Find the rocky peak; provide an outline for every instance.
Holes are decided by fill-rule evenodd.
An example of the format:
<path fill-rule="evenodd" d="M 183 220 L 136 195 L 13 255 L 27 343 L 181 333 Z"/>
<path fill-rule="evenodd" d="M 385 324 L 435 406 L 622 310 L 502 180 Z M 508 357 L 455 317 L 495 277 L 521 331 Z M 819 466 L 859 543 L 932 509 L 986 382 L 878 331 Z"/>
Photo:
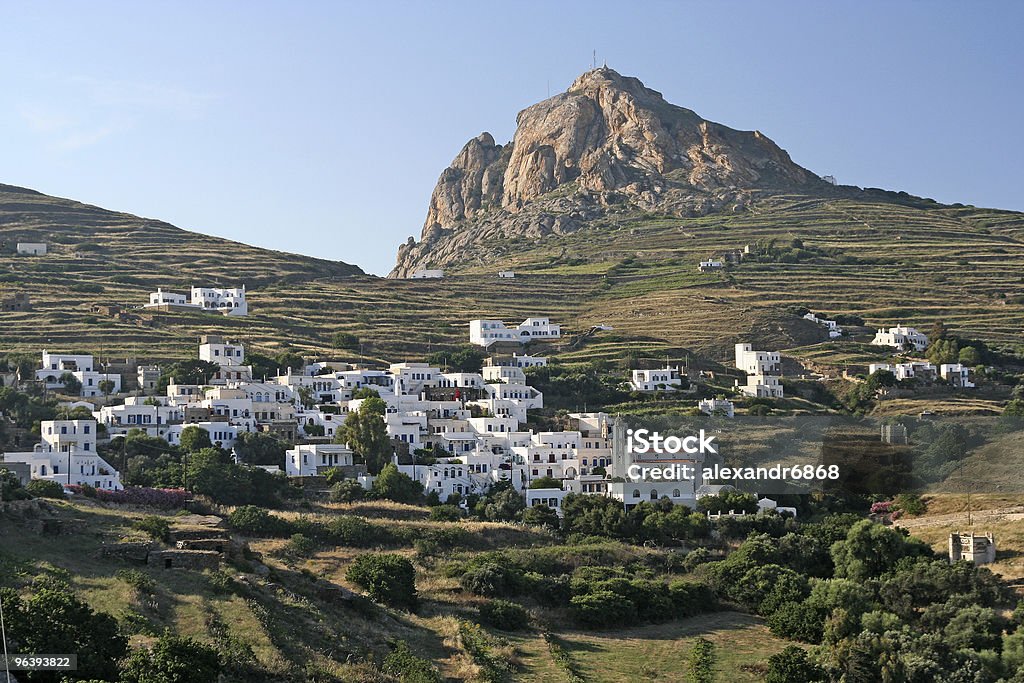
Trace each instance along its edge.
<path fill-rule="evenodd" d="M 458 245 L 481 239 L 480 225 L 485 223 L 502 236 L 511 237 L 534 228 L 570 230 L 611 204 L 680 215 L 692 215 L 745 205 L 755 191 L 793 188 L 822 182 L 817 176 L 792 162 L 787 153 L 759 132 L 740 131 L 706 120 L 690 110 L 667 103 L 660 93 L 646 87 L 641 81 L 604 67 L 583 73 L 566 91 L 522 110 L 517 117 L 517 129 L 510 144 L 499 146 L 488 132 L 469 141 L 442 174 L 432 195 L 420 241 L 402 245 L 394 275 L 401 277 L 417 267 L 458 263 L 462 251 Z"/>

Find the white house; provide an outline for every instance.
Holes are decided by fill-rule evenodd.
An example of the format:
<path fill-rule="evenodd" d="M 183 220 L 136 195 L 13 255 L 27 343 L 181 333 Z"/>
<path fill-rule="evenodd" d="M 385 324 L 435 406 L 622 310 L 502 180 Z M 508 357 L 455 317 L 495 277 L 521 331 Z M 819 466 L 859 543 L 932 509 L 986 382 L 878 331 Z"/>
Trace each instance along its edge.
<path fill-rule="evenodd" d="M 507 327 L 502 320 L 480 319 L 470 321 L 470 343 L 486 347 L 496 342 L 516 342 L 523 343 L 537 340 L 546 341 L 560 338 L 561 334 L 560 325 L 551 323 L 548 317 L 533 317 L 527 319 L 513 328 Z"/>
<path fill-rule="evenodd" d="M 99 489 L 117 490 L 122 488 L 119 472 L 97 454 L 96 447 L 97 423 L 94 419 L 80 420 L 64 420 L 42 421 L 40 431 L 42 441 L 30 452 L 4 453 L 4 461 L 26 463 L 31 466 L 32 478 L 49 480 L 68 485 L 89 485 Z"/>
<path fill-rule="evenodd" d="M 139 365 L 137 368 L 137 380 L 139 389 L 144 393 L 148 394 L 152 394 L 157 391 L 161 372 L 159 366 L 155 365 Z"/>
<path fill-rule="evenodd" d="M 509 279 L 515 278 L 515 271 L 498 271 L 498 278 Z"/>
<path fill-rule="evenodd" d="M 706 260 L 702 260 L 699 264 L 698 268 L 699 272 L 711 272 L 723 269 L 724 267 L 724 262 L 716 259 L 710 259 Z"/>
<path fill-rule="evenodd" d="M 162 290 L 161 287 L 155 292 L 149 294 L 149 303 L 145 304 L 144 307 L 177 306 L 191 306 L 186 295 Z"/>
<path fill-rule="evenodd" d="M 39 256 L 47 254 L 47 243 L 18 242 L 16 245 L 16 250 L 19 255 L 26 255 Z"/>
<path fill-rule="evenodd" d="M 60 379 L 64 372 L 92 372 L 94 368 L 93 356 L 86 354 L 65 354 L 51 353 L 44 350 L 42 354 L 42 367 L 36 371 L 36 379 L 43 381 L 48 388 L 56 388 L 61 385 Z"/>
<path fill-rule="evenodd" d="M 286 451 L 285 471 L 289 477 L 306 476 L 316 476 L 333 467 L 353 466 L 353 452 L 346 446 L 338 444 L 302 444 Z"/>
<path fill-rule="evenodd" d="M 216 446 L 226 449 L 231 449 L 234 445 L 238 435 L 238 427 L 227 422 L 197 422 L 190 424 L 182 424 L 172 425 L 168 428 L 166 438 L 169 444 L 176 446 L 180 445 L 181 433 L 185 428 L 193 426 L 198 427 L 208 432 L 211 442 Z"/>
<path fill-rule="evenodd" d="M 838 326 L 837 322 L 833 320 L 829 320 L 819 317 L 813 313 L 808 313 L 803 316 L 803 318 L 815 323 L 823 326 L 827 329 L 830 339 L 840 337 L 842 334 L 842 328 Z"/>
<path fill-rule="evenodd" d="M 776 351 L 754 351 L 749 343 L 735 344 L 735 366 L 749 375 L 759 375 L 776 374 L 781 371 L 781 362 L 780 353 Z"/>
<path fill-rule="evenodd" d="M 192 287 L 190 303 L 206 310 L 214 311 L 233 316 L 246 316 L 248 312 L 245 285 L 238 288 L 218 288 Z"/>
<path fill-rule="evenodd" d="M 881 370 L 892 372 L 898 381 L 917 379 L 930 382 L 935 380 L 938 375 L 938 371 L 936 367 L 929 362 L 910 362 L 894 364 L 880 363 L 869 364 L 869 375 Z"/>
<path fill-rule="evenodd" d="M 922 351 L 926 349 L 929 342 L 928 337 L 914 328 L 900 325 L 887 330 L 878 329 L 874 338 L 871 342 L 872 345 L 888 346 L 902 350 L 909 344 L 916 351 Z"/>
<path fill-rule="evenodd" d="M 121 392 L 122 379 L 120 374 L 116 373 L 88 371 L 81 371 L 72 373 L 79 381 L 82 385 L 80 396 L 85 397 L 95 397 L 119 393 Z M 104 387 L 108 389 L 105 393 L 100 385 L 108 381 L 111 384 Z"/>
<path fill-rule="evenodd" d="M 702 399 L 698 404 L 698 409 L 702 412 L 708 415 L 725 415 L 726 417 L 733 418 L 735 414 L 735 406 L 733 402 L 726 399 Z"/>
<path fill-rule="evenodd" d="M 971 368 L 958 363 L 953 364 L 941 364 L 939 370 L 941 377 L 955 386 L 962 388 L 973 388 L 976 386 L 971 377 Z"/>
<path fill-rule="evenodd" d="M 743 394 L 751 397 L 766 398 L 784 398 L 784 389 L 780 382 L 780 378 L 772 375 L 754 374 L 746 377 L 746 384 L 741 384 L 736 380 L 736 389 Z"/>
<path fill-rule="evenodd" d="M 420 269 L 413 272 L 409 277 L 409 279 L 439 279 L 444 277 L 444 269 Z"/>
<path fill-rule="evenodd" d="M 680 388 L 682 384 L 679 368 L 667 367 L 654 370 L 632 370 L 631 388 L 635 391 L 648 392 L 660 390 L 674 391 Z"/>

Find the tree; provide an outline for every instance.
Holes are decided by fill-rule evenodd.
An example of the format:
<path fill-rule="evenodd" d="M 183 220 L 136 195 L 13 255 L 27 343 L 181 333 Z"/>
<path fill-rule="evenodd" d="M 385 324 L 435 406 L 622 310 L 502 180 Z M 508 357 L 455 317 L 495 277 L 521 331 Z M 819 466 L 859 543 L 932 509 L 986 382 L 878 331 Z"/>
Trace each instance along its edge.
<path fill-rule="evenodd" d="M 60 383 L 63 384 L 65 391 L 67 394 L 76 396 L 81 394 L 82 384 L 74 374 L 66 370 L 60 377 Z"/>
<path fill-rule="evenodd" d="M 879 576 L 894 566 L 901 558 L 911 556 L 928 556 L 932 554 L 929 547 L 917 540 L 911 540 L 903 533 L 868 520 L 862 520 L 851 527 L 845 540 L 836 542 L 830 551 L 835 567 L 835 577 L 840 578 L 847 578 L 857 581 L 861 581 Z"/>
<path fill-rule="evenodd" d="M 344 424 L 336 433 L 334 442 L 346 444 L 357 454 L 363 457 L 368 471 L 375 475 L 380 472 L 393 453 L 393 448 L 388 435 L 386 423 L 384 419 L 387 407 L 386 403 L 378 397 L 371 397 L 362 401 L 357 411 L 349 414 Z"/>
<path fill-rule="evenodd" d="M 767 622 L 769 627 L 774 634 L 780 637 L 808 643 L 821 643 L 824 627 L 824 614 L 807 603 L 793 602 L 785 602 L 767 618 Z"/>
<path fill-rule="evenodd" d="M 196 425 L 190 425 L 183 428 L 180 435 L 180 447 L 183 452 L 188 453 L 194 453 L 204 449 L 209 449 L 213 447 L 208 431 Z"/>
<path fill-rule="evenodd" d="M 809 660 L 807 653 L 804 649 L 794 645 L 790 645 L 780 652 L 768 658 L 768 669 L 765 675 L 765 683 L 826 683 L 828 679 L 823 668 Z"/>
<path fill-rule="evenodd" d="M 376 497 L 392 500 L 396 502 L 413 504 L 420 501 L 423 494 L 423 487 L 421 483 L 413 480 L 407 475 L 399 471 L 396 465 L 389 462 L 380 472 L 373 482 L 372 491 Z"/>
<path fill-rule="evenodd" d="M 333 348 L 340 350 L 357 350 L 360 345 L 360 339 L 354 334 L 346 332 L 338 332 L 332 335 L 331 341 Z"/>
<path fill-rule="evenodd" d="M 346 574 L 347 579 L 365 589 L 373 600 L 397 607 L 414 608 L 417 602 L 415 583 L 415 569 L 408 559 L 400 555 L 388 553 L 373 553 L 359 556 L 350 566 Z"/>
<path fill-rule="evenodd" d="M 32 497 L 25 489 L 16 475 L 8 470 L 0 467 L 0 501 L 22 500 Z"/>
<path fill-rule="evenodd" d="M 115 387 L 115 383 L 111 380 L 107 379 L 103 379 L 97 384 L 98 388 L 104 396 L 109 396 L 113 391 Z"/>
<path fill-rule="evenodd" d="M 529 487 L 531 489 L 562 489 L 562 481 L 553 477 L 543 476 L 531 481 Z"/>
<path fill-rule="evenodd" d="M 956 363 L 959 355 L 959 342 L 955 339 L 941 339 L 937 340 L 933 340 L 927 349 L 926 356 L 929 361 L 936 365 Z"/>
<path fill-rule="evenodd" d="M 516 520 L 525 507 L 525 502 L 522 495 L 508 487 L 480 501 L 477 505 L 476 511 L 479 516 L 488 521 L 503 521 L 507 522 Z"/>
<path fill-rule="evenodd" d="M 688 670 L 690 683 L 711 683 L 714 679 L 715 648 L 712 642 L 702 637 L 698 637 L 691 646 L 688 659 Z"/>
<path fill-rule="evenodd" d="M 285 444 L 274 435 L 262 432 L 243 432 L 237 436 L 234 448 L 242 462 L 251 465 L 275 465 L 283 469 L 286 449 Z"/>
<path fill-rule="evenodd" d="M 451 351 L 440 351 L 427 355 L 426 362 L 433 366 L 448 367 L 450 371 L 474 373 L 480 372 L 486 355 L 482 350 L 472 346 L 467 346 Z"/>
<path fill-rule="evenodd" d="M 482 623 L 506 631 L 515 631 L 524 629 L 529 625 L 530 619 L 529 613 L 519 604 L 504 600 L 493 600 L 481 606 L 479 610 Z"/>
<path fill-rule="evenodd" d="M 127 639 L 119 633 L 117 621 L 109 614 L 96 612 L 77 597 L 66 584 L 50 579 L 38 585 L 33 595 L 24 601 L 14 590 L 2 589 L 5 618 L 8 638 L 19 645 L 19 651 L 27 653 L 62 653 L 70 649 L 78 655 L 78 666 L 75 679 L 119 680 L 117 662 L 127 651 Z"/>
<path fill-rule="evenodd" d="M 219 679 L 221 668 L 219 653 L 215 648 L 188 637 L 178 637 L 166 630 L 159 638 L 151 649 L 140 648 L 133 651 L 124 661 L 121 672 L 120 683 L 216 683 Z"/>
<path fill-rule="evenodd" d="M 880 369 L 874 372 L 867 378 L 866 385 L 869 395 L 874 395 L 881 387 L 894 387 L 897 383 L 897 379 L 894 373 L 888 370 Z"/>
<path fill-rule="evenodd" d="M 977 348 L 972 346 L 967 346 L 959 350 L 958 358 L 958 362 L 966 366 L 971 367 L 978 366 L 981 362 L 981 355 Z"/>
<path fill-rule="evenodd" d="M 219 370 L 219 366 L 211 362 L 195 359 L 176 363 L 166 368 L 158 381 L 158 389 L 161 393 L 165 391 L 172 378 L 176 384 L 206 385 Z"/>
<path fill-rule="evenodd" d="M 350 479 L 344 479 L 333 484 L 330 493 L 330 499 L 332 502 L 345 503 L 351 503 L 363 499 L 366 495 L 366 491 L 358 481 Z"/>
<path fill-rule="evenodd" d="M 53 480 L 33 479 L 26 485 L 25 490 L 34 497 L 56 499 L 65 499 L 64 489 L 61 483 Z"/>
<path fill-rule="evenodd" d="M 528 525 L 543 526 L 555 530 L 559 529 L 560 523 L 559 518 L 555 510 L 544 504 L 540 504 L 532 507 L 525 508 L 522 512 L 522 521 Z"/>

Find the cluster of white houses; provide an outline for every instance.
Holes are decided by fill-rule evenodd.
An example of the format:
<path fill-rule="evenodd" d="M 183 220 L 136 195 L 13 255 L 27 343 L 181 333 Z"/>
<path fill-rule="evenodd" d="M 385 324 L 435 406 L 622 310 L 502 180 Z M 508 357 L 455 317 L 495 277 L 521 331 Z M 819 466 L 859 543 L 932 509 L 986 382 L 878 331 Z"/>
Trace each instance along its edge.
<path fill-rule="evenodd" d="M 339 362 L 315 363 L 262 380 L 253 378 L 241 343 L 209 334 L 200 340 L 199 357 L 218 366 L 202 383 L 184 384 L 171 377 L 164 392 L 155 392 L 158 367 L 139 366 L 140 391 L 118 404 L 94 408 L 92 419 L 43 421 L 41 442 L 30 451 L 4 453 L 4 462 L 29 464 L 32 477 L 113 490 L 122 487 L 119 473 L 97 453 L 97 438 L 109 439 L 135 429 L 179 445 L 183 428 L 194 425 L 208 432 L 213 443 L 230 450 L 241 433 L 262 431 L 275 434 L 295 445 L 287 451 L 283 470 L 290 477 L 316 476 L 333 467 L 348 468 L 367 487 L 373 481 L 355 464 L 352 449 L 332 441 L 349 414 L 375 393 L 387 404 L 385 420 L 399 469 L 442 498 L 483 492 L 496 481 L 508 481 L 526 497 L 528 505 L 548 504 L 558 511 L 567 492 L 613 496 L 628 506 L 665 496 L 676 503 L 694 505 L 700 482 L 624 482 L 626 464 L 614 458 L 615 420 L 605 413 L 577 413 L 569 416 L 570 429 L 552 432 L 526 429 L 528 411 L 543 408 L 543 394 L 527 382 L 526 368 L 547 365 L 546 357 L 517 354 L 493 354 L 479 372 L 448 372 L 425 363 L 402 362 L 377 370 Z M 88 381 L 95 372 L 90 355 L 44 353 L 39 378 L 45 382 L 56 381 L 64 370 Z M 561 488 L 530 489 L 530 483 L 541 477 L 560 480 Z M 418 460 L 424 450 L 443 455 L 425 465 Z"/>
<path fill-rule="evenodd" d="M 149 302 L 143 307 L 166 310 L 181 309 L 187 310 L 192 309 L 219 313 L 231 316 L 246 316 L 248 312 L 245 284 L 240 287 L 234 288 L 200 287 L 192 287 L 189 295 L 165 291 L 160 288 L 149 295 Z"/>

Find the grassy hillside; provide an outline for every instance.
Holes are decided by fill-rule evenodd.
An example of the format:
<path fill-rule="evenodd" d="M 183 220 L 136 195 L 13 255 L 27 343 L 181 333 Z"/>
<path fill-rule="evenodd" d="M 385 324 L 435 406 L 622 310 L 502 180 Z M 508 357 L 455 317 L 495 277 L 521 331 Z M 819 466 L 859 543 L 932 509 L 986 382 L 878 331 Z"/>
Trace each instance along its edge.
<path fill-rule="evenodd" d="M 731 344 L 742 338 L 794 351 L 811 347 L 818 364 L 843 364 L 849 350 L 867 363 L 873 354 L 855 346 L 825 345 L 823 330 L 791 313 L 797 305 L 828 313 L 860 314 L 869 326 L 903 322 L 925 327 L 940 319 L 956 332 L 1004 346 L 1020 342 L 1024 316 L 1024 216 L 1017 213 L 942 205 L 880 192 L 833 198 L 782 196 L 764 199 L 750 212 L 685 219 L 619 214 L 576 233 L 497 243 L 487 265 L 472 265 L 438 281 L 389 280 L 361 275 L 348 265 L 258 249 L 180 231 L 170 226 L 9 188 L 0 194 L 0 233 L 5 241 L 47 239 L 55 253 L 44 257 L 0 256 L 1 292 L 29 291 L 35 305 L 33 313 L 0 313 L 0 344 L 12 350 L 36 351 L 43 346 L 161 359 L 189 354 L 199 333 L 222 330 L 269 351 L 288 345 L 301 352 L 367 359 L 407 359 L 467 340 L 466 320 L 475 317 L 517 318 L 545 314 L 566 326 L 571 336 L 554 349 L 568 360 L 597 357 L 678 358 L 687 348 L 720 360 L 731 356 Z M 251 315 L 241 320 L 203 314 L 139 314 L 127 322 L 92 313 L 93 303 L 140 305 L 156 286 L 180 289 L 193 282 L 248 285 Z M 796 239 L 803 245 L 794 262 L 744 262 L 721 273 L 699 274 L 695 266 L 702 258 L 772 240 L 785 249 Z M 354 332 L 363 343 L 360 350 L 339 352 L 331 348 L 331 336 L 338 331 Z M 575 345 L 575 337 L 600 323 L 615 327 Z M 497 269 L 515 269 L 515 280 L 498 280 Z"/>

